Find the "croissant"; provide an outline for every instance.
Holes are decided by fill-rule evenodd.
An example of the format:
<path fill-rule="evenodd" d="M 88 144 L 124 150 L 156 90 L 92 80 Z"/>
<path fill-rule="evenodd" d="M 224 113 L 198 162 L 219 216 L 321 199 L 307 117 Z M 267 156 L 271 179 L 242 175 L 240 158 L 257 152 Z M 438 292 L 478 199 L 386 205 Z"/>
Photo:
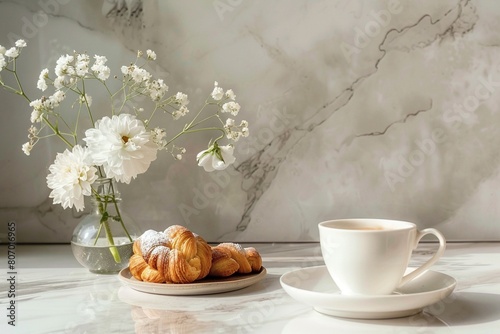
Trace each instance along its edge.
<path fill-rule="evenodd" d="M 221 277 L 226 277 L 235 273 L 246 274 L 259 271 L 262 266 L 262 259 L 259 253 L 253 247 L 243 248 L 240 244 L 232 243 L 222 243 L 212 248 L 212 266 L 209 273 L 210 276 Z"/>
<path fill-rule="evenodd" d="M 151 230 L 144 232 L 133 244 L 133 254 L 129 261 L 129 269 L 134 278 L 142 281 L 158 283 L 189 283 L 206 277 L 210 271 L 212 259 L 212 252 L 211 248 L 203 238 L 193 233 L 183 226 L 173 225 L 168 228 L 163 232 L 158 232 Z"/>

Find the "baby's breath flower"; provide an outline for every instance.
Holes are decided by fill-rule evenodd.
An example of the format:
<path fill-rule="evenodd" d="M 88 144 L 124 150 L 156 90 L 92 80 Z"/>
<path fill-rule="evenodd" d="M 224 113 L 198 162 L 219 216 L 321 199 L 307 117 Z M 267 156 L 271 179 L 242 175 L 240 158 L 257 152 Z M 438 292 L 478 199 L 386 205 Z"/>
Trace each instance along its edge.
<path fill-rule="evenodd" d="M 30 121 L 33 123 L 37 122 L 41 122 L 42 118 L 42 111 L 39 109 L 33 109 L 32 113 L 31 114 Z"/>
<path fill-rule="evenodd" d="M 75 67 L 76 76 L 83 77 L 88 73 L 89 66 L 89 62 L 90 60 L 88 55 L 86 54 L 78 54 L 77 57 Z"/>
<path fill-rule="evenodd" d="M 133 64 L 129 66 L 122 66 L 121 68 L 121 72 L 126 76 L 130 76 L 134 82 L 139 83 L 141 83 L 150 79 L 151 78 L 151 74 L 147 71 Z"/>
<path fill-rule="evenodd" d="M 175 97 L 175 103 L 181 105 L 181 106 L 185 106 L 189 104 L 189 102 L 187 94 L 181 93 L 183 92 L 178 92 Z"/>
<path fill-rule="evenodd" d="M 230 99 L 234 101 L 236 99 L 236 95 L 234 93 L 232 89 L 230 89 L 226 91 L 225 96 Z"/>
<path fill-rule="evenodd" d="M 151 50 L 148 49 L 146 52 L 147 54 L 147 58 L 151 60 L 156 60 L 156 56 L 157 57 L 155 52 Z"/>
<path fill-rule="evenodd" d="M 97 77 L 100 80 L 104 81 L 108 79 L 110 75 L 110 71 L 109 67 L 105 66 L 106 61 L 107 63 L 107 58 L 104 56 L 95 55 L 94 57 L 95 61 L 93 67 L 92 65 L 91 69 Z"/>
<path fill-rule="evenodd" d="M 163 138 L 166 136 L 166 132 L 165 129 L 163 129 L 156 127 L 158 128 L 153 129 L 151 132 L 152 141 L 157 145 L 158 149 L 164 149 L 166 144 L 166 140 Z"/>
<path fill-rule="evenodd" d="M 224 92 L 222 88 L 218 87 L 218 83 L 216 80 L 214 83 L 214 89 L 211 94 L 212 98 L 217 101 L 221 100 L 223 98 Z"/>
<path fill-rule="evenodd" d="M 239 126 L 236 126 L 234 120 L 230 118 L 228 118 L 225 124 L 224 129 L 226 133 L 226 137 L 236 142 L 242 137 L 248 137 L 249 133 L 248 125 L 248 121 L 242 120 Z"/>
<path fill-rule="evenodd" d="M 240 105 L 237 103 L 232 101 L 225 103 L 222 107 L 222 112 L 228 112 L 235 116 L 237 115 L 240 109 Z"/>
<path fill-rule="evenodd" d="M 5 56 L 12 58 L 17 58 L 19 55 L 19 50 L 15 47 L 13 47 L 5 51 Z"/>
<path fill-rule="evenodd" d="M 45 79 L 48 78 L 48 72 L 49 72 L 47 68 L 46 68 L 42 70 L 39 76 L 39 79 L 37 83 L 37 88 L 43 91 L 45 91 L 48 87 Z"/>
<path fill-rule="evenodd" d="M 187 107 L 185 106 L 181 106 L 179 110 L 175 110 L 172 114 L 172 115 L 175 121 L 181 117 L 185 116 L 189 111 Z"/>
<path fill-rule="evenodd" d="M 147 89 L 149 90 L 149 94 L 152 101 L 159 101 L 165 94 L 168 90 L 168 86 L 164 83 L 163 79 L 157 79 L 159 80 L 154 80 L 149 82 Z"/>
<path fill-rule="evenodd" d="M 80 95 L 79 98 L 79 103 L 83 104 L 85 103 L 89 106 L 87 107 L 91 107 L 93 101 L 91 96 L 87 94 L 83 95 Z"/>
<path fill-rule="evenodd" d="M 31 151 L 33 147 L 31 143 L 29 142 L 27 142 L 22 145 L 22 149 L 25 154 L 25 155 L 29 156 Z"/>
<path fill-rule="evenodd" d="M 1 52 L 0 54 L 0 72 L 1 72 L 3 68 L 7 65 L 7 63 L 3 54 Z"/>
<path fill-rule="evenodd" d="M 19 48 L 23 48 L 27 46 L 26 42 L 22 39 L 20 39 L 15 42 L 15 46 Z"/>
<path fill-rule="evenodd" d="M 173 145 L 173 146 L 170 153 L 171 153 L 174 158 L 174 159 L 178 160 L 182 160 L 183 156 L 186 152 L 186 150 L 184 147 L 180 147 Z"/>
<path fill-rule="evenodd" d="M 56 62 L 55 73 L 57 77 L 63 77 L 67 75 L 71 75 L 75 73 L 73 66 L 71 64 L 74 60 L 74 56 L 73 56 L 66 54 L 67 55 L 62 55 Z"/>
<path fill-rule="evenodd" d="M 64 100 L 66 96 L 65 92 L 61 90 L 56 90 L 53 95 L 48 98 L 49 102 L 52 106 L 51 109 L 58 107 L 63 100 Z"/>

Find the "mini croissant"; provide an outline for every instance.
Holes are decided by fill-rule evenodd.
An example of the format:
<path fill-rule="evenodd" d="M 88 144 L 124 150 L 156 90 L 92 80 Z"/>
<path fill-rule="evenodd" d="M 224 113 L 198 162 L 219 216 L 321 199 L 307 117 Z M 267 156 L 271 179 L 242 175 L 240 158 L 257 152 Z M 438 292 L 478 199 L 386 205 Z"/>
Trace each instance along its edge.
<path fill-rule="evenodd" d="M 243 248 L 240 244 L 232 243 L 222 243 L 212 248 L 212 265 L 209 274 L 210 276 L 219 277 L 226 277 L 235 273 L 246 274 L 259 271 L 262 266 L 262 259 L 259 253 L 253 247 Z"/>
<path fill-rule="evenodd" d="M 211 248 L 204 239 L 193 233 L 183 226 L 173 225 L 168 228 L 163 232 L 157 232 L 152 230 L 148 230 L 135 241 L 133 247 L 134 254 L 129 261 L 129 269 L 134 278 L 142 281 L 158 283 L 190 283 L 203 278 L 207 276 L 210 270 L 212 261 L 212 252 Z"/>

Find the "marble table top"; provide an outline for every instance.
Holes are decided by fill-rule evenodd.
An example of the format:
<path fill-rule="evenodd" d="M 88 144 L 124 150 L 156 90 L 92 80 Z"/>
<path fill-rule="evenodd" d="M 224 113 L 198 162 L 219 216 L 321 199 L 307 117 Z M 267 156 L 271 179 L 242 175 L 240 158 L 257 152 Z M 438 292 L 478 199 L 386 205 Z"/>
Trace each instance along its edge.
<path fill-rule="evenodd" d="M 396 319 L 374 320 L 361 320 L 338 318 L 317 313 L 312 307 L 292 299 L 281 287 L 279 279 L 284 273 L 303 267 L 323 265 L 318 243 L 252 244 L 261 252 L 267 272 L 265 279 L 249 287 L 240 290 L 218 294 L 198 296 L 169 296 L 149 294 L 133 290 L 120 282 L 117 275 L 99 275 L 90 273 L 79 265 L 73 257 L 69 245 L 16 245 L 16 276 L 15 297 L 8 296 L 9 285 L 7 247 L 3 244 L 0 259 L 2 271 L 0 303 L 2 311 L 0 333 L 225 333 L 332 333 L 493 333 L 500 327 L 500 243 L 449 243 L 444 256 L 432 269 L 453 277 L 458 283 L 453 293 L 444 300 L 425 308 L 423 312 L 416 315 Z M 435 245 L 431 243 L 424 243 L 419 246 L 412 260 L 412 265 L 418 265 Z M 16 328 L 9 325 L 8 308 L 13 299 L 16 307 Z"/>

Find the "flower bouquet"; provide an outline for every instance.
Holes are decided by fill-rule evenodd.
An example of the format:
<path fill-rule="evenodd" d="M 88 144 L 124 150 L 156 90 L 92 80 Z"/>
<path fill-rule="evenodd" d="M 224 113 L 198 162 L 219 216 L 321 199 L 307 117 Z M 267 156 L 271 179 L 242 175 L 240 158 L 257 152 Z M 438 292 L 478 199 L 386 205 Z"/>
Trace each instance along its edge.
<path fill-rule="evenodd" d="M 238 125 L 232 117 L 239 113 L 241 107 L 235 100 L 236 96 L 231 89 L 224 91 L 216 82 L 212 92 L 199 111 L 192 113 L 188 108 L 189 100 L 187 95 L 181 92 L 168 96 L 168 87 L 162 78 L 156 78 L 146 69 L 149 64 L 157 59 L 154 51 L 138 52 L 135 61 L 120 68 L 120 76 L 112 75 L 105 56 L 96 55 L 92 58 L 85 53 L 65 54 L 58 59 L 53 74 L 47 69 L 41 70 L 36 87 L 43 92 L 52 91 L 37 99 L 30 99 L 17 72 L 17 61 L 26 46 L 25 40 L 18 40 L 13 47 L 6 49 L 0 45 L 0 84 L 3 88 L 24 98 L 31 108 L 31 125 L 28 131 L 28 141 L 21 146 L 27 156 L 41 139 L 56 137 L 66 144 L 67 148 L 56 156 L 54 162 L 48 169 L 47 184 L 51 191 L 49 196 L 55 204 L 61 204 L 63 208 L 73 208 L 81 212 L 84 208 L 84 196 L 91 196 L 96 200 L 100 221 L 100 226 L 95 238 L 96 242 L 100 235 L 104 234 L 109 243 L 109 249 L 116 263 L 122 261 L 114 243 L 110 227 L 110 220 L 118 221 L 132 243 L 132 239 L 128 232 L 118 205 L 118 195 L 114 187 L 114 182 L 129 183 L 140 174 L 145 173 L 156 158 L 158 152 L 163 150 L 170 153 L 174 159 L 180 160 L 186 152 L 186 148 L 173 144 L 182 136 L 202 131 L 212 131 L 218 135 L 209 142 L 207 149 L 197 154 L 197 163 L 207 171 L 222 170 L 235 161 L 233 144 L 220 145 L 224 137 L 234 143 L 249 134 L 247 121 L 242 120 Z M 109 97 L 109 115 L 96 119 L 90 87 L 100 85 Z M 192 114 L 180 131 L 169 137 L 165 126 L 153 127 L 153 123 L 167 124 L 171 121 L 185 119 Z M 104 178 L 110 181 L 105 192 L 99 189 Z M 138 105 L 137 100 L 142 103 L 146 99 L 150 101 L 147 108 Z M 83 119 L 91 126 L 86 129 L 79 127 Z M 5 74 L 11 75 L 9 82 L 4 81 Z M 111 89 L 112 85 L 119 86 L 115 91 Z M 160 119 L 168 114 L 167 120 Z M 71 118 L 64 117 L 70 112 Z"/>

